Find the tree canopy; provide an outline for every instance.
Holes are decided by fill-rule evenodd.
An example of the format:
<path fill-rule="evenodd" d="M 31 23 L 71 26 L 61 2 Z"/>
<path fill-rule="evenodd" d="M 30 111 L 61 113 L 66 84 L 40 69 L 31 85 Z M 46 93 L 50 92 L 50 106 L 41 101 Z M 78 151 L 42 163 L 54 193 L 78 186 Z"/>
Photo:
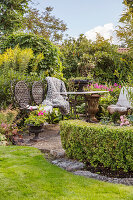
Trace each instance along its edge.
<path fill-rule="evenodd" d="M 45 37 L 45 38 L 55 42 L 62 40 L 63 36 L 63 34 L 67 29 L 67 27 L 65 23 L 61 20 L 52 15 L 53 8 L 51 7 L 46 7 L 44 12 L 40 12 L 38 9 L 34 8 L 34 3 L 32 5 L 33 7 L 30 7 L 29 2 L 33 1 L 31 0 L 3 0 L 0 4 L 0 35 L 9 34 L 19 30 L 30 33 L 32 33 Z"/>
<path fill-rule="evenodd" d="M 98 34 L 97 37 L 96 41 L 93 42 L 88 40 L 87 39 L 84 35 L 80 35 L 78 39 L 71 38 L 67 40 L 65 40 L 61 47 L 62 55 L 63 53 L 62 61 L 65 68 L 63 69 L 64 77 L 68 78 L 80 76 L 88 76 L 92 75 L 92 76 L 96 82 L 97 81 L 101 83 L 110 82 L 113 84 L 116 82 L 124 81 L 128 81 L 129 76 L 132 80 L 133 70 L 133 60 L 130 54 L 122 54 L 118 53 L 117 48 L 118 50 L 118 46 L 111 44 L 109 40 L 105 40 L 103 37 Z"/>
<path fill-rule="evenodd" d="M 22 26 L 24 18 L 24 14 L 27 13 L 28 9 L 28 2 L 29 4 L 30 0 L 3 0 L 0 4 L 0 35 L 12 33 L 12 32 L 17 30 Z"/>
<path fill-rule="evenodd" d="M 121 24 L 118 26 L 117 35 L 120 39 L 120 40 L 124 41 L 125 44 L 129 47 L 133 48 L 133 1 L 131 0 L 124 0 L 123 3 L 125 5 L 125 9 L 119 21 Z"/>
<path fill-rule="evenodd" d="M 39 10 L 31 8 L 27 15 L 26 14 L 26 19 L 24 25 L 25 29 L 29 32 L 39 35 L 51 40 L 51 41 L 56 42 L 63 39 L 63 34 L 67 29 L 67 27 L 65 23 L 61 20 L 52 15 L 51 12 L 53 11 L 53 7 L 46 7 L 44 12 L 40 13 Z"/>

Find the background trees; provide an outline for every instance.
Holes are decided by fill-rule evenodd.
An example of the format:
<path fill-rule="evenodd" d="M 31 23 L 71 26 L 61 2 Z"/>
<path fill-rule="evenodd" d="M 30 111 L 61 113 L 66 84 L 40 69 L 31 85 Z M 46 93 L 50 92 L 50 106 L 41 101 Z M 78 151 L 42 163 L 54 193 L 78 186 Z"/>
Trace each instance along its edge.
<path fill-rule="evenodd" d="M 26 32 L 30 32 L 44 37 L 54 42 L 57 42 L 62 40 L 64 32 L 68 29 L 65 23 L 61 20 L 52 15 L 53 8 L 51 7 L 46 7 L 44 12 L 40 13 L 40 11 L 35 8 L 30 7 L 28 3 L 32 0 L 3 0 L 0 4 L 0 35 L 9 34 L 19 30 Z"/>
<path fill-rule="evenodd" d="M 131 0 L 124 0 L 123 3 L 125 5 L 125 9 L 119 21 L 122 24 L 118 26 L 117 35 L 118 36 L 120 40 L 124 41 L 125 44 L 132 49 L 133 52 L 133 1 Z"/>
<path fill-rule="evenodd" d="M 124 82 L 129 80 L 129 76 L 131 80 L 133 77 L 133 59 L 130 54 L 121 54 L 117 52 L 118 46 L 116 45 L 111 44 L 109 40 L 105 40 L 104 38 L 99 35 L 97 35 L 97 37 L 96 41 L 92 42 L 93 41 L 88 41 L 86 37 L 84 35 L 80 35 L 78 39 L 73 39 L 71 38 L 67 40 L 62 44 L 61 49 L 61 50 L 63 54 L 64 55 L 62 60 L 63 64 L 65 67 L 63 70 L 64 76 L 67 78 L 79 76 L 86 76 L 91 74 L 92 75 L 94 80 L 99 82 L 101 83 L 110 82 L 113 84 L 116 82 L 120 82 L 120 81 Z"/>
<path fill-rule="evenodd" d="M 1 8 L 0 13 L 0 32 L 3 37 L 0 37 L 0 52 L 3 53 L 8 48 L 14 48 L 17 44 L 22 48 L 32 48 L 35 55 L 42 53 L 44 57 L 42 61 L 38 65 L 36 68 L 36 72 L 45 71 L 45 74 L 62 78 L 62 65 L 60 59 L 60 50 L 49 41 L 47 39 L 54 41 L 60 41 L 63 36 L 63 32 L 67 29 L 66 26 L 62 20 L 58 19 L 51 15 L 53 8 L 49 7 L 46 8 L 45 12 L 41 13 L 36 9 L 30 8 L 29 5 L 30 0 L 4 0 L 0 5 Z M 32 68 L 29 63 L 28 71 L 30 72 Z M 19 30 L 24 31 L 23 33 L 14 33 Z M 25 32 L 28 32 L 27 35 Z"/>
<path fill-rule="evenodd" d="M 12 32 L 17 30 L 21 28 L 23 23 L 24 18 L 24 14 L 28 12 L 29 7 L 28 6 L 28 2 L 31 0 L 3 0 L 0 4 L 0 35 L 12 33 Z"/>
<path fill-rule="evenodd" d="M 26 14 L 26 19 L 24 25 L 25 29 L 29 32 L 39 35 L 43 36 L 48 39 L 49 39 L 54 42 L 57 42 L 62 40 L 63 38 L 63 34 L 67 29 L 67 27 L 65 23 L 61 20 L 57 18 L 51 14 L 53 10 L 53 8 L 51 7 L 46 7 L 44 12 L 40 13 L 39 10 L 31 8 L 27 15 Z"/>

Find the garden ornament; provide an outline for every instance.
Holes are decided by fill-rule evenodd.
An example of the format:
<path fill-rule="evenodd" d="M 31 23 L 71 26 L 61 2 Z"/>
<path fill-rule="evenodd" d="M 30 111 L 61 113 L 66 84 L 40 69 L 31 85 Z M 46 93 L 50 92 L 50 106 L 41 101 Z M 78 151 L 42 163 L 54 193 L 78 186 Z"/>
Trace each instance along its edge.
<path fill-rule="evenodd" d="M 131 91 L 129 92 L 133 93 L 133 88 L 129 87 L 128 89 L 125 87 L 123 87 L 120 92 L 119 98 L 118 99 L 118 103 L 117 101 L 116 105 L 111 105 L 107 107 L 109 108 L 107 108 L 110 114 L 113 114 L 114 112 L 118 112 L 122 115 L 127 114 L 129 110 L 133 109 L 133 106 L 131 101 L 129 97 L 128 91 Z"/>

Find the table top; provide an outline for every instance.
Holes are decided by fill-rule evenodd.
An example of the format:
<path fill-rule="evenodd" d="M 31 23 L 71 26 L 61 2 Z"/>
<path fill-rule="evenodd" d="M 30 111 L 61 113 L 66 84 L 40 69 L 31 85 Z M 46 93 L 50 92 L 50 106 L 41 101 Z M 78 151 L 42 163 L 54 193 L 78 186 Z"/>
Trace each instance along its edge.
<path fill-rule="evenodd" d="M 76 95 L 81 94 L 82 95 L 87 94 L 85 95 L 89 94 L 93 94 L 104 93 L 108 93 L 110 91 L 89 91 L 77 92 L 71 91 L 73 92 L 59 92 L 59 94 L 69 94 L 67 95 L 71 94 Z"/>

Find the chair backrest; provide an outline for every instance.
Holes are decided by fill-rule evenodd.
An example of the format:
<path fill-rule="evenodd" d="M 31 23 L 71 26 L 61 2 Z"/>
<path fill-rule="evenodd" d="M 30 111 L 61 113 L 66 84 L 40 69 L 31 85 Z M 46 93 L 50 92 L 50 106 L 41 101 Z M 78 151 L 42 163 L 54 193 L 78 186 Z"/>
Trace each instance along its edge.
<path fill-rule="evenodd" d="M 124 107 L 128 108 L 132 108 L 133 107 L 132 104 L 131 99 L 130 101 L 129 94 L 130 92 L 133 93 L 133 88 L 131 87 L 127 88 L 123 87 L 121 90 L 118 100 L 117 104 L 115 105 Z"/>
<path fill-rule="evenodd" d="M 34 100 L 37 105 L 38 103 L 38 105 L 42 103 L 44 95 L 44 90 L 41 82 L 37 81 L 35 81 L 32 86 L 32 95 Z"/>
<path fill-rule="evenodd" d="M 26 108 L 27 104 L 28 106 L 30 102 L 30 95 L 29 90 L 25 82 L 24 81 L 20 81 L 16 84 L 15 89 L 15 98 L 21 108 Z"/>

